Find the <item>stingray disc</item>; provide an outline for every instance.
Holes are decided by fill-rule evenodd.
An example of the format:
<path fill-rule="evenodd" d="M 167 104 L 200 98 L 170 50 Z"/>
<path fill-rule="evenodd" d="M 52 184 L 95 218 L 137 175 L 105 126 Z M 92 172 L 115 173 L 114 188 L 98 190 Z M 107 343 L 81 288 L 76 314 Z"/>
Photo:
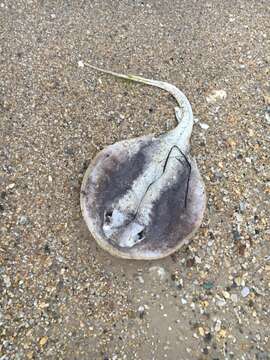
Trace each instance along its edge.
<path fill-rule="evenodd" d="M 137 259 L 155 259 L 167 256 L 178 249 L 189 240 L 192 235 L 200 226 L 205 208 L 206 200 L 204 185 L 195 161 L 189 154 L 189 143 L 193 122 L 191 108 L 189 112 L 180 117 L 176 108 L 176 117 L 180 121 L 178 127 L 159 137 L 155 137 L 151 135 L 118 142 L 105 148 L 97 154 L 86 171 L 81 188 L 81 205 L 83 216 L 90 231 L 95 239 L 101 247 L 113 255 L 124 258 Z M 158 82 L 153 85 L 165 88 L 166 83 Z M 177 98 L 173 92 L 176 88 L 171 92 Z"/>

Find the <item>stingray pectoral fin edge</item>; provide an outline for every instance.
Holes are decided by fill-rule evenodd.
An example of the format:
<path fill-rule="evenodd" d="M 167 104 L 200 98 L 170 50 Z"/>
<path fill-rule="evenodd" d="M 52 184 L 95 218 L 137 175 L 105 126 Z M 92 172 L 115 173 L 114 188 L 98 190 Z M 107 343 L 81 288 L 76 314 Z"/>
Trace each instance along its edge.
<path fill-rule="evenodd" d="M 191 226 L 192 231 L 182 238 L 177 239 L 177 232 L 173 234 L 176 238 L 174 245 L 166 247 L 164 243 L 160 244 L 157 248 L 152 248 L 156 239 L 149 239 L 150 243 L 143 246 L 138 245 L 128 249 L 122 249 L 109 242 L 102 231 L 102 218 L 98 216 L 94 209 L 94 205 L 100 198 L 104 189 L 100 188 L 100 183 L 104 176 L 103 171 L 104 165 L 104 161 L 110 153 L 119 152 L 131 144 L 128 143 L 135 143 L 147 139 L 151 139 L 151 136 L 122 141 L 109 146 L 98 153 L 89 166 L 84 176 L 82 184 L 80 198 L 82 213 L 85 221 L 94 238 L 101 248 L 114 256 L 126 259 L 147 260 L 151 260 L 163 258 L 168 256 L 187 244 L 199 227 L 202 221 L 206 203 L 206 198 L 203 181 L 197 168 L 196 162 L 191 157 L 193 175 L 191 179 L 189 199 L 192 211 L 191 214 L 195 219 Z M 166 237 L 164 241 L 166 242 Z"/>

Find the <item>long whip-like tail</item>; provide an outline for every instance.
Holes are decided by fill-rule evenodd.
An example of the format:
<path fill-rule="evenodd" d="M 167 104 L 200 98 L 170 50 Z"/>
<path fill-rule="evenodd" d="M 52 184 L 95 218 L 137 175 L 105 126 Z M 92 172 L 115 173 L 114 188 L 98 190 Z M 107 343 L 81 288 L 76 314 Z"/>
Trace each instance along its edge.
<path fill-rule="evenodd" d="M 126 75 L 107 70 L 102 69 L 87 63 L 84 63 L 85 66 L 89 67 L 102 72 L 124 79 L 133 81 L 160 88 L 170 93 L 176 100 L 179 105 L 183 110 L 183 114 L 182 117 L 181 122 L 193 122 L 193 115 L 191 105 L 189 101 L 185 95 L 175 86 L 166 82 L 149 79 L 144 78 L 140 76 L 132 75 Z M 178 115 L 177 117 L 178 121 L 180 120 Z"/>

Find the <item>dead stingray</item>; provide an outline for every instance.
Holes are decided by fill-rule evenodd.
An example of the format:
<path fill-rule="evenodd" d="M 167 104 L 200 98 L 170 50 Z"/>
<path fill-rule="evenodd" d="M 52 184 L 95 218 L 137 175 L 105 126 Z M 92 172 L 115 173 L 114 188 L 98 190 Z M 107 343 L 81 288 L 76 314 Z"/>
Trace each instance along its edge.
<path fill-rule="evenodd" d="M 88 64 L 83 64 L 100 71 L 125 79 L 131 80 L 158 87 L 167 91 L 176 99 L 180 107 L 174 108 L 178 124 L 176 128 L 158 137 L 150 135 L 122 141 L 109 146 L 98 153 L 86 171 L 81 188 L 81 205 L 83 216 L 92 234 L 99 245 L 113 255 L 123 258 L 136 259 L 155 259 L 164 257 L 174 252 L 187 242 L 201 224 L 206 202 L 204 184 L 195 161 L 189 154 L 189 143 L 193 125 L 193 116 L 191 106 L 187 98 L 181 91 L 171 84 L 131 75 L 124 75 L 100 69 Z"/>

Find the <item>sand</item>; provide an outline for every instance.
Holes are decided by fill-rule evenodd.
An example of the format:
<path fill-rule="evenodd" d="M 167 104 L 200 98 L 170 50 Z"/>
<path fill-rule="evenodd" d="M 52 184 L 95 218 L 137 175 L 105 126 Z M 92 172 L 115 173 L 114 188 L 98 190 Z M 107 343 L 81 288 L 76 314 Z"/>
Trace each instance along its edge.
<path fill-rule="evenodd" d="M 269 1 L 224 1 L 107 1 L 0 1 L 0 303 L 0 360 L 37 359 L 100 360 L 139 359 L 144 360 L 213 359 L 270 359 L 269 301 L 270 289 L 270 241 L 269 218 L 270 174 L 269 144 L 270 140 L 269 35 Z M 125 73 L 131 73 L 169 82 L 179 87 L 190 99 L 196 120 L 192 140 L 192 154 L 196 159 L 206 185 L 208 202 L 203 224 L 191 243 L 174 255 L 162 260 L 149 262 L 121 260 L 110 256 L 99 248 L 91 236 L 82 218 L 79 201 L 80 187 L 85 169 L 100 149 L 119 140 L 150 133 L 159 134 L 174 127 L 174 99 L 160 90 L 122 81 L 78 65 L 82 60 L 98 66 Z"/>

